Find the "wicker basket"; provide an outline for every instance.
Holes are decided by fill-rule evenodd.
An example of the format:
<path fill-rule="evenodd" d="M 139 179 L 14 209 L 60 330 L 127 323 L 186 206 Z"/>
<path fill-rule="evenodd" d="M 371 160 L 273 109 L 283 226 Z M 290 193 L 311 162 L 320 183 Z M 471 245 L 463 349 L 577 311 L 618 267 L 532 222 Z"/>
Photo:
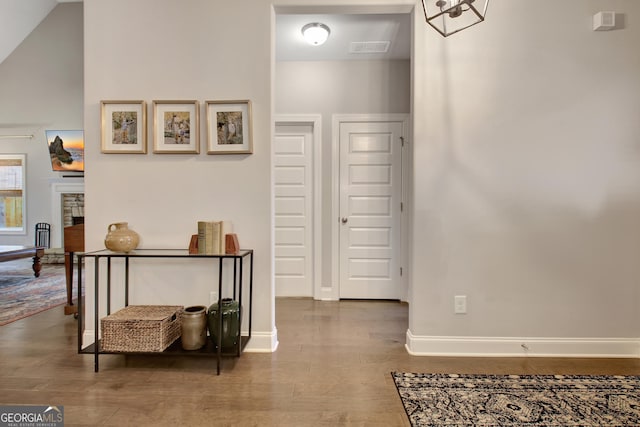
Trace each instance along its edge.
<path fill-rule="evenodd" d="M 140 305 L 126 307 L 101 319 L 102 336 L 101 343 L 101 350 L 112 352 L 162 352 L 181 336 L 181 314 L 183 306 Z"/>

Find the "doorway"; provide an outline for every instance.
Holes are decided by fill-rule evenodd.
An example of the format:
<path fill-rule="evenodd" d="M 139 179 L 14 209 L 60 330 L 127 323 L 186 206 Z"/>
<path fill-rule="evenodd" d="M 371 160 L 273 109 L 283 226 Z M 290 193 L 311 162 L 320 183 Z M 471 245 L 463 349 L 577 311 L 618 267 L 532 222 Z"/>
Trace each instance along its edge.
<path fill-rule="evenodd" d="M 364 219 L 355 210 L 345 216 L 354 226 L 346 236 L 350 237 L 351 260 L 340 265 L 340 245 L 339 223 L 340 217 L 336 177 L 340 176 L 339 165 L 333 119 L 336 114 L 366 117 L 363 121 L 380 122 L 379 117 L 402 116 L 396 125 L 402 130 L 392 130 L 391 134 L 407 138 L 410 106 L 411 59 L 410 38 L 413 16 L 413 5 L 374 6 L 322 8 L 321 15 L 313 7 L 293 6 L 275 6 L 274 121 L 278 127 L 274 129 L 274 236 L 275 296 L 285 296 L 301 289 L 308 295 L 307 271 L 313 269 L 313 298 L 320 300 L 337 300 L 344 298 L 407 299 L 405 279 L 400 270 L 406 252 L 402 246 L 402 235 L 405 231 L 399 204 L 404 195 L 402 147 L 396 147 L 386 154 L 377 152 L 384 143 L 379 139 L 367 148 L 360 142 L 368 157 L 388 157 L 388 166 L 356 168 L 371 180 L 384 169 L 393 174 L 401 174 L 386 184 L 392 193 L 381 197 L 361 195 L 351 199 L 350 203 L 360 202 L 354 209 L 366 208 L 369 223 L 357 222 Z M 285 158 L 277 153 L 281 131 L 279 118 L 281 113 L 314 114 L 322 118 L 322 136 L 314 142 L 314 159 L 319 167 L 313 171 L 319 175 L 312 211 L 314 225 L 312 237 L 312 265 L 304 264 L 302 254 L 306 226 L 302 227 L 294 221 L 310 221 L 302 212 L 303 201 L 300 194 L 284 195 L 277 186 L 283 186 L 275 167 Z M 309 22 L 324 22 L 334 30 L 325 45 L 302 53 L 304 40 L 297 45 L 296 37 L 302 39 L 299 29 Z M 340 271 L 353 271 L 349 280 L 363 282 L 358 276 L 367 277 L 370 286 L 385 281 L 388 289 L 367 294 L 341 293 Z M 356 53 L 350 52 L 350 41 L 372 40 L 377 28 L 382 28 L 392 42 L 390 52 L 384 53 L 364 49 Z M 375 193 L 385 184 L 372 184 L 368 190 Z M 387 224 L 380 223 L 385 211 Z M 288 165 L 292 169 L 301 165 Z M 384 126 L 380 123 L 371 126 Z M 390 133 L 386 130 L 377 133 Z"/>

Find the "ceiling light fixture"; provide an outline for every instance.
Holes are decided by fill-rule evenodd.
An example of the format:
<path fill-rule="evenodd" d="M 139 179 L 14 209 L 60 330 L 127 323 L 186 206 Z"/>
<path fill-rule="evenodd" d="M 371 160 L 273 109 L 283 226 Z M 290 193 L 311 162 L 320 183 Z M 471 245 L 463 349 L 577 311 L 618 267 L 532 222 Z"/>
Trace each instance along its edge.
<path fill-rule="evenodd" d="M 484 21 L 489 0 L 422 0 L 423 8 L 427 23 L 439 32 L 442 36 L 446 37 L 478 23 Z"/>
<path fill-rule="evenodd" d="M 302 33 L 306 41 L 310 44 L 316 46 L 322 45 L 328 38 L 330 31 L 329 27 L 324 24 L 315 22 L 317 23 L 309 23 L 302 27 Z"/>

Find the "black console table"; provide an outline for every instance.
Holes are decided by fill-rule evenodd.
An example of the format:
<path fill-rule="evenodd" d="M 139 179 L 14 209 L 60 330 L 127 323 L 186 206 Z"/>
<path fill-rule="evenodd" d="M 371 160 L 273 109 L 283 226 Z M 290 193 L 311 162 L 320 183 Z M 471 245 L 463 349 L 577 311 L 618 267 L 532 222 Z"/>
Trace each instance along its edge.
<path fill-rule="evenodd" d="M 128 253 L 115 252 L 108 250 L 103 250 L 79 254 L 77 276 L 78 295 L 81 296 L 82 272 L 81 266 L 83 259 L 93 259 L 94 271 L 94 323 L 95 343 L 82 349 L 83 321 L 82 298 L 78 297 L 78 352 L 82 354 L 93 354 L 95 359 L 95 372 L 99 371 L 99 354 L 185 355 L 194 356 L 210 356 L 215 353 L 217 357 L 217 374 L 220 375 L 220 365 L 222 356 L 239 356 L 251 337 L 252 321 L 253 261 L 253 250 L 241 250 L 236 254 L 209 255 L 205 254 L 191 254 L 185 249 L 137 249 Z M 234 351 L 229 353 L 223 352 L 222 343 L 222 334 L 218 333 L 217 344 L 207 338 L 207 345 L 199 350 L 186 351 L 181 348 L 180 340 L 176 341 L 163 352 L 140 353 L 112 352 L 101 350 L 99 337 L 100 289 L 100 272 L 101 260 L 105 260 L 107 269 L 106 288 L 106 307 L 107 315 L 111 314 L 111 260 L 117 258 L 124 259 L 124 305 L 129 306 L 129 271 L 132 260 L 143 258 L 166 258 L 192 260 L 210 260 L 218 269 L 217 279 L 218 301 L 218 325 L 222 325 L 223 273 L 225 264 L 233 264 L 233 299 L 237 299 L 241 307 L 245 307 L 243 299 L 243 292 L 245 261 L 249 263 L 249 276 L 248 335 L 242 335 L 242 320 L 244 309 L 241 310 L 239 322 L 240 338 Z"/>

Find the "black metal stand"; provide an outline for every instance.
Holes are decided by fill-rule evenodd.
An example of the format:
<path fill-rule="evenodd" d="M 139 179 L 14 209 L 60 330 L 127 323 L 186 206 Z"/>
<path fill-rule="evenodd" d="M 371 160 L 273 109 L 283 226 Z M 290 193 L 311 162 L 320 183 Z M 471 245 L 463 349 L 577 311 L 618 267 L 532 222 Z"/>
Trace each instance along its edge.
<path fill-rule="evenodd" d="M 119 253 L 106 250 L 85 253 L 78 255 L 79 260 L 78 265 L 78 352 L 82 354 L 94 354 L 94 371 L 99 372 L 99 354 L 127 354 L 180 355 L 203 356 L 210 355 L 215 352 L 217 360 L 217 374 L 219 375 L 222 356 L 234 356 L 239 357 L 251 337 L 252 323 L 253 263 L 253 250 L 240 250 L 238 254 L 209 255 L 205 254 L 189 254 L 187 250 L 155 249 L 139 249 L 128 253 Z M 116 258 L 124 258 L 125 275 L 124 279 L 125 295 L 124 305 L 129 306 L 129 279 L 130 259 L 141 258 L 167 258 L 210 259 L 218 264 L 218 326 L 217 343 L 205 346 L 203 349 L 195 351 L 183 351 L 178 341 L 162 352 L 143 353 L 135 352 L 111 352 L 101 350 L 99 337 L 100 289 L 100 261 L 103 257 L 107 261 L 106 306 L 107 315 L 111 314 L 111 259 Z M 241 308 L 243 306 L 244 264 L 247 257 L 250 271 L 249 278 L 249 296 L 248 335 L 242 335 L 242 310 L 238 321 L 239 337 L 237 345 L 233 353 L 226 353 L 222 351 L 222 337 L 223 315 L 222 305 L 223 293 L 223 278 L 225 261 L 231 261 L 233 265 L 233 299 L 237 297 Z M 93 259 L 94 271 L 94 328 L 95 342 L 91 345 L 82 349 L 82 339 L 84 323 L 84 317 L 81 294 L 82 278 L 81 260 L 88 258 Z"/>

